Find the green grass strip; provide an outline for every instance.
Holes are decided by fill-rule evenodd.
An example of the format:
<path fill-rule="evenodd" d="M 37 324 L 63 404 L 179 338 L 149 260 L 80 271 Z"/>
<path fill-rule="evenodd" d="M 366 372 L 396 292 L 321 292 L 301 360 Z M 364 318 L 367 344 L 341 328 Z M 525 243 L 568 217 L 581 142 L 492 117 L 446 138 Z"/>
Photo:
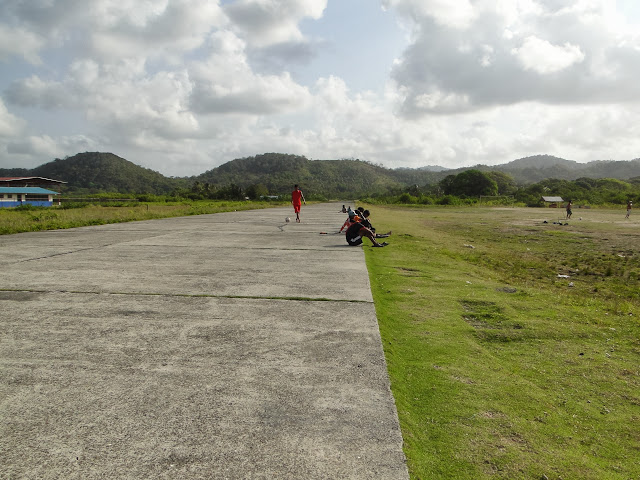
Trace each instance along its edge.
<path fill-rule="evenodd" d="M 600 211 L 566 227 L 545 223 L 547 209 L 444 207 L 409 208 L 373 206 L 371 220 L 381 230 L 394 230 L 386 249 L 365 249 L 373 296 L 412 479 L 640 479 L 640 302 L 638 283 L 640 276 L 640 231 L 618 222 L 619 212 Z"/>

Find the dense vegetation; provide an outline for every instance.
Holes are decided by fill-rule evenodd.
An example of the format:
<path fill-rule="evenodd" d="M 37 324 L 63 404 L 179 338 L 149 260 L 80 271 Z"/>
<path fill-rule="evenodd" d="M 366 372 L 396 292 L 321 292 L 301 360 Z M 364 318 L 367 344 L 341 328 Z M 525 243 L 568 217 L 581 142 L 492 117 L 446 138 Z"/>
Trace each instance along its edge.
<path fill-rule="evenodd" d="M 574 181 L 549 179 L 527 186 L 517 186 L 512 177 L 501 172 L 483 172 L 472 168 L 457 175 L 449 175 L 436 184 L 409 188 L 399 194 L 373 195 L 367 199 L 373 203 L 400 204 L 471 204 L 481 202 L 515 203 L 528 206 L 541 206 L 543 196 L 560 196 L 565 200 L 570 200 L 576 205 L 626 204 L 630 200 L 636 203 L 640 200 L 640 176 L 625 181 L 609 178 L 592 179 L 583 177 Z"/>
<path fill-rule="evenodd" d="M 607 178 L 627 179 L 640 176 L 640 158 L 629 161 L 594 161 L 583 164 L 546 155 L 540 155 L 516 160 L 504 165 L 492 167 L 477 166 L 480 170 L 491 171 L 499 170 L 512 176 L 518 184 L 528 184 L 552 178 L 564 180 L 576 180 L 580 178 Z"/>
<path fill-rule="evenodd" d="M 480 166 L 454 170 L 432 168 L 416 169 L 390 169 L 355 159 L 329 160 L 310 160 L 303 156 L 278 153 L 268 153 L 234 160 L 194 177 L 170 178 L 109 153 L 87 152 L 64 159 L 58 159 L 33 169 L 0 169 L 0 176 L 40 176 L 68 182 L 61 190 L 65 198 L 108 193 L 112 195 L 123 194 L 143 200 L 159 200 L 155 196 L 162 196 L 171 200 L 190 199 L 237 200 L 287 196 L 296 183 L 300 184 L 308 199 L 317 200 L 372 197 L 376 202 L 440 204 L 474 203 L 482 196 L 508 196 L 512 201 L 527 205 L 537 205 L 542 195 L 559 195 L 574 202 L 587 204 L 624 203 L 629 199 L 637 201 L 640 175 L 640 160 L 621 162 L 593 162 L 582 164 L 550 156 L 529 157 L 495 167 Z"/>
<path fill-rule="evenodd" d="M 245 189 L 255 185 L 263 187 L 272 195 L 290 193 L 294 184 L 300 184 L 305 192 L 329 197 L 360 196 L 378 191 L 385 192 L 394 189 L 401 189 L 408 184 L 423 184 L 432 181 L 434 177 L 432 172 L 413 170 L 411 175 L 405 171 L 399 172 L 359 160 L 309 160 L 301 156 L 273 153 L 269 153 L 261 155 L 234 160 L 194 178 L 199 182 L 217 187 L 233 184 Z"/>

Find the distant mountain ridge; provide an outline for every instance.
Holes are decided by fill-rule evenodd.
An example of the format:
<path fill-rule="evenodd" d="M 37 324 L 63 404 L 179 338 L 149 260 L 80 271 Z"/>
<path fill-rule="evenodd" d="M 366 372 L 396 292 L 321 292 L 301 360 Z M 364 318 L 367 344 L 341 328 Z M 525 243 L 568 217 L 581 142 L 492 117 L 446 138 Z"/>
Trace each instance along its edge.
<path fill-rule="evenodd" d="M 640 159 L 621 161 L 599 160 L 586 163 L 580 163 L 548 155 L 536 155 L 515 160 L 506 164 L 488 167 L 481 166 L 477 169 L 499 171 L 511 175 L 518 184 L 536 183 L 545 179 L 553 178 L 565 180 L 575 180 L 579 178 L 615 178 L 621 180 L 626 180 L 640 175 Z"/>
<path fill-rule="evenodd" d="M 142 167 L 111 153 L 85 152 L 63 159 L 58 159 L 32 169 L 14 168 L 0 170 L 0 177 L 19 176 L 39 176 L 61 180 L 67 183 L 62 192 L 109 192 L 166 194 L 177 188 L 189 187 L 194 181 L 218 187 L 234 184 L 244 189 L 253 185 L 262 185 L 272 194 L 289 193 L 296 182 L 307 192 L 316 192 L 333 197 L 359 196 L 377 192 L 400 191 L 409 186 L 433 184 L 450 175 L 455 175 L 471 168 L 486 171 L 499 171 L 512 176 L 517 184 L 526 185 L 550 178 L 573 180 L 584 177 L 591 178 L 612 178 L 624 180 L 640 176 L 640 159 L 625 161 L 597 161 L 581 163 L 548 155 L 539 155 L 522 158 L 502 165 L 490 166 L 482 165 L 453 169 L 435 166 L 428 166 L 415 169 L 405 168 L 391 169 L 358 160 L 310 160 L 303 156 L 278 153 L 267 153 L 233 160 L 196 176 L 175 178 L 167 177 L 156 171 Z"/>
<path fill-rule="evenodd" d="M 546 168 L 561 165 L 569 167 L 577 167 L 580 165 L 577 161 L 568 160 L 550 155 L 535 155 L 514 160 L 505 164 L 496 166 L 497 167 L 503 167 L 511 169 L 540 168 Z"/>

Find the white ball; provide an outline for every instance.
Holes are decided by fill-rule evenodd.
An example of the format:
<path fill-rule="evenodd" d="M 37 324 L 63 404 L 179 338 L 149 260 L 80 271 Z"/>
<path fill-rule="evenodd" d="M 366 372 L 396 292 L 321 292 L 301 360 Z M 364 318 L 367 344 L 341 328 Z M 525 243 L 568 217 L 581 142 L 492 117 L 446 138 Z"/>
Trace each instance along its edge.
<path fill-rule="evenodd" d="M 288 223 L 290 222 L 290 217 L 286 217 L 285 221 Z"/>

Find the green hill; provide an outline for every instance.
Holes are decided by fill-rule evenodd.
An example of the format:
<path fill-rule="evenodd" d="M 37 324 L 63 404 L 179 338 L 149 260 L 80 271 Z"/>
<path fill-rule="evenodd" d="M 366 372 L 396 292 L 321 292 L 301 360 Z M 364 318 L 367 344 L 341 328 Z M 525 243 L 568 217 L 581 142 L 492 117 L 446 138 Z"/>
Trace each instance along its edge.
<path fill-rule="evenodd" d="M 574 180 L 581 178 L 613 178 L 625 180 L 640 176 L 640 159 L 625 161 L 596 161 L 581 163 L 548 155 L 536 155 L 515 160 L 509 163 L 493 166 L 479 165 L 454 169 L 435 173 L 434 178 L 438 181 L 448 175 L 456 175 L 466 170 L 474 169 L 486 172 L 496 171 L 505 173 L 511 176 L 518 185 L 526 185 L 549 179 Z"/>
<path fill-rule="evenodd" d="M 518 184 L 529 184 L 552 178 L 566 180 L 575 180 L 579 178 L 613 178 L 624 180 L 640 175 L 640 159 L 625 161 L 596 161 L 581 163 L 547 155 L 539 155 L 515 160 L 506 164 L 486 168 L 490 170 L 497 170 L 511 175 Z"/>
<path fill-rule="evenodd" d="M 0 176 L 41 176 L 67 182 L 61 192 L 75 194 L 109 192 L 166 194 L 177 188 L 190 188 L 195 182 L 218 189 L 233 185 L 245 190 L 249 187 L 263 186 L 260 190 L 273 195 L 288 194 L 296 183 L 308 194 L 334 198 L 358 197 L 370 194 L 381 194 L 404 191 L 408 187 L 416 185 L 423 186 L 436 183 L 449 175 L 455 175 L 471 168 L 483 171 L 499 171 L 510 175 L 518 185 L 532 184 L 546 179 L 575 180 L 579 178 L 614 178 L 624 180 L 640 177 L 640 159 L 628 161 L 596 161 L 583 164 L 547 155 L 541 155 L 519 159 L 502 165 L 492 166 L 481 165 L 450 170 L 429 167 L 414 169 L 406 168 L 390 169 L 364 161 L 348 159 L 336 160 L 310 160 L 303 156 L 278 153 L 269 153 L 233 160 L 199 175 L 190 177 L 170 178 L 150 169 L 144 168 L 111 153 L 85 152 L 63 159 L 56 159 L 33 169 L 13 168 L 0 170 Z"/>
<path fill-rule="evenodd" d="M 302 156 L 277 153 L 267 153 L 260 155 L 234 160 L 197 176 L 193 180 L 218 187 L 223 185 L 234 184 L 242 188 L 252 185 L 264 185 L 272 195 L 289 193 L 295 184 L 299 184 L 305 193 L 312 193 L 330 197 L 351 196 L 358 196 L 374 192 L 384 192 L 395 189 L 403 189 L 406 185 L 418 184 L 422 185 L 433 182 L 435 177 L 434 172 L 417 170 L 393 170 L 358 160 L 309 160 Z"/>
<path fill-rule="evenodd" d="M 66 181 L 66 185 L 62 189 L 63 193 L 67 192 L 88 193 L 110 192 L 127 193 L 146 193 L 161 194 L 170 192 L 177 186 L 187 182 L 169 178 L 152 170 L 144 168 L 111 153 L 85 152 L 63 159 L 57 159 L 32 169 L 0 169 L 0 176 L 37 176 Z"/>

